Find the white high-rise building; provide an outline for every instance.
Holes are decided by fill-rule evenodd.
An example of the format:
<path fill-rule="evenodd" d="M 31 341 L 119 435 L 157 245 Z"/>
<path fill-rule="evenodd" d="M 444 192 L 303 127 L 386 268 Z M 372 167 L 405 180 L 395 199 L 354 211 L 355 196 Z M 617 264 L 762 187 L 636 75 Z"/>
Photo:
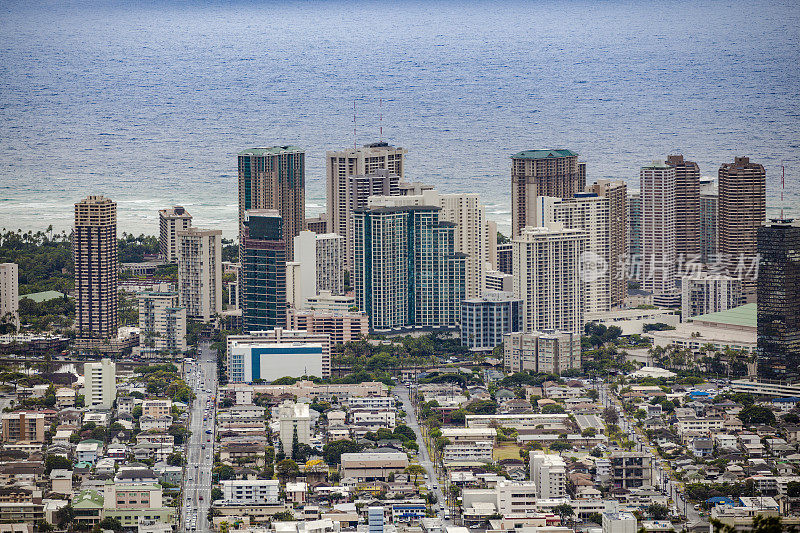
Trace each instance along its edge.
<path fill-rule="evenodd" d="M 178 232 L 179 244 L 178 289 L 180 303 L 186 310 L 187 317 L 209 322 L 222 312 L 222 276 L 221 243 L 222 231 L 196 228 L 192 227 Z"/>
<path fill-rule="evenodd" d="M 352 207 L 348 205 L 349 181 L 350 176 L 363 176 L 375 173 L 380 170 L 387 170 L 389 174 L 396 175 L 402 180 L 404 176 L 404 156 L 408 151 L 400 147 L 395 147 L 383 142 L 366 144 L 359 148 L 326 152 L 326 167 L 327 231 L 345 237 L 347 233 L 348 220 L 352 212 Z"/>
<path fill-rule="evenodd" d="M 287 302 L 298 309 L 304 309 L 308 307 L 308 300 L 327 290 L 331 295 L 341 295 L 344 291 L 344 280 L 343 276 L 345 248 L 345 239 L 341 236 L 334 233 L 319 234 L 309 231 L 301 231 L 294 239 L 294 261 L 287 263 L 286 270 Z"/>
<path fill-rule="evenodd" d="M 111 409 L 116 398 L 116 365 L 111 359 L 103 358 L 100 362 L 84 363 L 84 386 L 85 406 L 90 409 L 99 409 L 106 410 Z"/>
<path fill-rule="evenodd" d="M 676 293 L 676 193 L 676 177 L 675 168 L 661 162 L 656 162 L 640 169 L 640 188 L 642 211 L 642 257 L 640 278 L 642 289 L 657 295 Z"/>
<path fill-rule="evenodd" d="M 178 262 L 178 231 L 185 230 L 191 227 L 192 217 L 182 206 L 174 206 L 174 208 L 159 210 L 159 227 L 160 231 L 159 238 L 159 254 L 165 262 Z"/>
<path fill-rule="evenodd" d="M 13 322 L 14 326 L 19 326 L 18 264 L 14 263 L 2 263 L 0 266 L 0 321 Z M 6 320 L 7 315 L 11 320 Z"/>
<path fill-rule="evenodd" d="M 310 427 L 311 421 L 309 405 L 305 403 L 297 403 L 286 401 L 278 407 L 280 439 L 284 452 L 287 456 L 291 456 L 294 439 L 296 433 L 298 444 L 310 444 L 311 432 Z"/>
<path fill-rule="evenodd" d="M 535 484 L 537 498 L 550 499 L 567 497 L 566 486 L 566 463 L 559 455 L 551 454 L 546 454 L 541 451 L 532 451 L 530 454 L 530 478 Z"/>
<path fill-rule="evenodd" d="M 178 354 L 187 351 L 187 344 L 185 339 L 187 322 L 186 317 L 186 309 L 179 306 L 178 292 L 144 292 L 138 294 L 139 308 L 140 350 L 143 357 L 154 357 L 161 354 Z"/>
<path fill-rule="evenodd" d="M 523 330 L 528 332 L 548 330 L 556 330 L 581 334 L 584 328 L 585 300 L 585 284 L 581 271 L 581 260 L 587 246 L 588 236 L 586 231 L 579 229 L 565 229 L 562 224 L 554 222 L 547 227 L 526 227 L 512 240 L 513 260 L 514 292 L 523 300 Z"/>
<path fill-rule="evenodd" d="M 397 196 L 374 196 L 369 199 L 368 207 L 435 206 L 441 208 L 439 212 L 439 220 L 456 224 L 454 251 L 466 254 L 465 271 L 465 298 L 476 298 L 480 296 L 483 289 L 486 266 L 487 226 L 484 207 L 477 193 L 441 194 L 434 190 L 425 190 L 419 195 Z"/>
<path fill-rule="evenodd" d="M 581 367 L 581 344 L 580 335 L 572 332 L 544 331 L 544 332 L 510 333 L 503 335 L 503 349 L 504 367 L 511 372 L 534 371 L 532 372 L 559 374 L 563 371 Z"/>
<path fill-rule="evenodd" d="M 738 306 L 742 297 L 742 284 L 740 279 L 722 275 L 711 275 L 704 273 L 695 275 L 683 277 L 681 283 L 681 321 L 686 322 L 689 318 L 699 315 L 727 310 Z"/>
<path fill-rule="evenodd" d="M 581 262 L 586 288 L 586 313 L 608 312 L 611 307 L 611 272 L 609 199 L 592 193 L 578 193 L 572 198 L 537 197 L 537 210 L 536 217 L 538 226 L 544 226 L 552 222 L 562 223 L 566 229 L 584 229 L 588 235 L 587 247 Z"/>

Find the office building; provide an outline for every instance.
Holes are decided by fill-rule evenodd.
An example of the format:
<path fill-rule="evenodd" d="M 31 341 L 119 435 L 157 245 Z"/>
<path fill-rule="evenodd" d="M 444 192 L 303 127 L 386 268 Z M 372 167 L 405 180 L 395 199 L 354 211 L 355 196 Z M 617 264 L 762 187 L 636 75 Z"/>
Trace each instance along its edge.
<path fill-rule="evenodd" d="M 611 306 L 616 307 L 623 305 L 627 294 L 627 278 L 625 268 L 626 255 L 628 251 L 627 234 L 628 230 L 627 207 L 627 187 L 624 181 L 602 179 L 587 187 L 587 191 L 607 199 L 609 208 L 609 267 L 610 289 L 609 293 Z"/>
<path fill-rule="evenodd" d="M 610 271 L 611 260 L 610 247 L 609 200 L 592 193 L 578 193 L 572 198 L 562 199 L 544 196 L 537 197 L 537 209 L 536 226 L 542 227 L 555 222 L 562 224 L 564 228 L 582 230 L 587 233 L 586 249 L 581 258 L 581 275 L 585 283 L 585 295 L 586 312 L 591 313 L 607 312 L 611 309 L 610 290 L 611 286 Z"/>
<path fill-rule="evenodd" d="M 345 207 L 341 215 L 345 217 L 344 222 L 345 228 L 344 233 L 336 233 L 346 238 L 346 253 L 345 260 L 347 268 L 352 272 L 353 266 L 353 210 L 368 207 L 368 199 L 372 196 L 399 196 L 399 190 L 400 176 L 385 169 L 381 169 L 365 175 L 352 175 L 347 177 Z"/>
<path fill-rule="evenodd" d="M 766 219 L 766 174 L 763 165 L 750 162 L 749 157 L 735 157 L 734 162 L 721 165 L 718 175 L 718 252 L 727 269 L 729 275 L 742 279 L 744 298 L 751 302 L 755 295 L 757 271 L 751 269 L 757 261 L 757 232 Z"/>
<path fill-rule="evenodd" d="M 284 452 L 288 457 L 292 457 L 292 450 L 295 439 L 298 444 L 310 444 L 311 434 L 311 420 L 309 408 L 309 404 L 305 403 L 296 403 L 287 401 L 278 406 L 278 416 L 280 441 Z"/>
<path fill-rule="evenodd" d="M 627 210 L 628 228 L 627 232 L 628 250 L 628 262 L 632 265 L 641 260 L 643 254 L 642 235 L 642 226 L 643 222 L 642 213 L 642 199 L 640 191 L 629 191 L 627 199 Z M 628 276 L 634 279 L 639 279 L 640 274 L 638 270 L 629 272 Z"/>
<path fill-rule="evenodd" d="M 700 246 L 701 262 L 706 263 L 710 263 L 716 259 L 717 249 L 718 217 L 718 190 L 713 179 L 709 178 L 701 178 L 700 185 Z"/>
<path fill-rule="evenodd" d="M 331 312 L 311 310 L 300 310 L 290 307 L 287 310 L 286 327 L 290 330 L 329 335 L 332 344 L 335 345 L 366 338 L 369 333 L 369 319 L 365 313 L 356 311 L 336 312 Z"/>
<path fill-rule="evenodd" d="M 186 317 L 209 322 L 222 312 L 222 278 L 221 243 L 222 231 L 192 227 L 178 232 L 179 245 L 178 254 L 178 288 L 180 305 L 186 308 Z"/>
<path fill-rule="evenodd" d="M 108 410 L 112 408 L 113 403 L 116 398 L 116 364 L 111 359 L 103 358 L 98 362 L 84 363 L 84 386 L 85 406 L 89 409 L 95 409 Z"/>
<path fill-rule="evenodd" d="M 251 210 L 246 213 L 243 225 L 241 246 L 240 295 L 243 329 L 247 331 L 260 331 L 283 326 L 285 322 L 286 302 L 286 245 L 283 236 L 282 219 L 277 210 Z"/>
<path fill-rule="evenodd" d="M 397 197 L 376 196 L 369 199 L 369 207 L 397 207 L 414 205 L 421 206 L 439 206 L 439 220 L 455 224 L 454 241 L 455 251 L 465 255 L 465 291 L 467 299 L 479 297 L 483 287 L 485 272 L 486 221 L 483 204 L 479 201 L 479 195 L 474 193 L 452 194 L 440 194 L 433 190 L 424 190 L 422 194 Z"/>
<path fill-rule="evenodd" d="M 534 483 L 536 487 L 536 497 L 545 499 L 562 498 L 567 497 L 566 486 L 566 464 L 560 455 L 552 454 L 546 454 L 541 451 L 532 451 L 530 454 L 530 478 Z"/>
<path fill-rule="evenodd" d="M 676 293 L 676 279 L 677 267 L 675 223 L 676 219 L 675 168 L 663 163 L 655 162 L 650 166 L 642 167 L 640 174 L 640 187 L 642 206 L 642 255 L 640 279 L 642 289 L 657 295 Z"/>
<path fill-rule="evenodd" d="M 681 286 L 681 321 L 685 322 L 692 317 L 732 309 L 738 306 L 742 296 L 741 280 L 723 275 L 712 275 L 703 273 L 682 277 Z"/>
<path fill-rule="evenodd" d="M 512 237 L 518 236 L 526 226 L 535 226 L 535 202 L 537 196 L 549 196 L 561 198 L 568 198 L 585 189 L 585 181 L 581 182 L 581 174 L 578 167 L 577 154 L 569 150 L 528 150 L 512 155 Z"/>
<path fill-rule="evenodd" d="M 700 222 L 700 172 L 698 164 L 684 159 L 683 155 L 670 155 L 665 163 L 675 169 L 675 244 L 677 258 L 684 258 L 684 261 L 699 259 L 701 227 Z"/>
<path fill-rule="evenodd" d="M 548 373 L 559 374 L 568 369 L 580 368 L 581 362 L 581 346 L 580 335 L 570 332 L 548 331 L 510 333 L 505 335 L 503 340 L 504 352 L 504 367 L 511 372 L 533 371 L 539 373 Z"/>
<path fill-rule="evenodd" d="M 513 274 L 513 247 L 511 242 L 497 243 L 497 270 L 503 273 L 509 274 Z"/>
<path fill-rule="evenodd" d="M 302 309 L 307 308 L 309 299 L 316 297 L 321 291 L 326 291 L 333 295 L 342 295 L 344 291 L 344 274 L 345 238 L 334 233 L 316 234 L 309 231 L 304 231 L 294 238 L 294 260 L 286 267 L 287 302 L 297 308 Z"/>
<path fill-rule="evenodd" d="M 404 177 L 404 157 L 407 151 L 401 147 L 395 147 L 383 142 L 378 142 L 365 145 L 359 148 L 326 152 L 326 188 L 328 232 L 337 234 L 341 236 L 347 236 L 347 224 L 352 211 L 348 211 L 349 176 L 365 176 L 373 174 L 380 170 L 385 170 L 389 175 L 398 176 L 401 181 Z"/>
<path fill-rule="evenodd" d="M 514 291 L 523 301 L 523 318 L 522 331 L 560 330 L 582 334 L 584 326 L 585 300 L 585 282 L 581 273 L 581 260 L 587 246 L 588 235 L 586 231 L 578 229 L 566 229 L 559 223 L 552 223 L 547 227 L 528 227 L 512 240 L 513 250 Z"/>
<path fill-rule="evenodd" d="M 293 331 L 276 328 L 269 331 L 261 331 L 253 332 L 249 335 L 228 335 L 227 340 L 228 376 L 231 383 L 251 383 L 258 380 L 273 381 L 282 377 L 291 377 L 314 376 L 325 378 L 330 377 L 330 337 L 326 334 L 311 333 L 304 331 Z"/>
<path fill-rule="evenodd" d="M 187 229 L 191 227 L 192 217 L 182 206 L 174 206 L 174 208 L 159 210 L 159 254 L 162 260 L 168 263 L 178 262 L 178 232 Z"/>
<path fill-rule="evenodd" d="M 757 291 L 757 327 L 758 373 L 759 379 L 800 382 L 800 225 L 787 220 L 776 220 L 758 229 L 757 237 L 757 251 L 760 255 Z"/>
<path fill-rule="evenodd" d="M 369 315 L 371 329 L 381 331 L 396 329 L 454 327 L 460 322 L 460 305 L 464 297 L 464 273 L 466 256 L 455 251 L 455 238 L 456 224 L 439 220 L 441 208 L 433 206 L 405 206 L 355 210 L 354 214 L 355 224 L 355 267 L 353 278 L 358 308 Z"/>
<path fill-rule="evenodd" d="M 116 230 L 116 203 L 102 196 L 90 196 L 75 204 L 75 214 L 73 238 L 73 252 L 75 279 L 76 309 L 75 329 L 78 338 L 116 338 L 118 323 L 118 248 Z"/>
<path fill-rule="evenodd" d="M 17 327 L 19 323 L 18 265 L 14 263 L 0 263 L 0 322 L 12 322 Z"/>
<path fill-rule="evenodd" d="M 44 443 L 45 439 L 45 430 L 50 427 L 45 420 L 45 413 L 30 411 L 11 411 L 13 412 L 3 413 L 1 418 L 2 426 L 2 443 Z"/>
<path fill-rule="evenodd" d="M 177 292 L 144 292 L 138 294 L 140 352 L 143 357 L 154 357 L 171 354 L 176 355 L 187 351 L 187 345 L 185 338 L 187 322 L 186 309 L 179 305 L 179 297 Z"/>
<path fill-rule="evenodd" d="M 462 345 L 473 351 L 490 351 L 503 342 L 503 336 L 508 333 L 520 331 L 522 320 L 522 301 L 511 292 L 505 292 L 485 291 L 481 297 L 463 300 L 461 308 L 461 335 Z"/>
<path fill-rule="evenodd" d="M 269 209 L 277 210 L 282 220 L 283 239 L 286 244 L 286 257 L 293 258 L 293 238 L 303 230 L 305 222 L 305 152 L 296 146 L 276 146 L 267 148 L 251 148 L 238 153 L 240 242 L 242 242 L 242 232 L 244 228 L 245 212 L 252 209 L 264 210 Z"/>

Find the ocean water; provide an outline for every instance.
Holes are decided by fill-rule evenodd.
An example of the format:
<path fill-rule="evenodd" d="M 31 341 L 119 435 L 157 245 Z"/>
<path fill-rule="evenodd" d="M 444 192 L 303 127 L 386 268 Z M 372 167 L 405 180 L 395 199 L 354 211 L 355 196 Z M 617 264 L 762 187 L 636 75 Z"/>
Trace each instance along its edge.
<path fill-rule="evenodd" d="M 408 149 L 407 177 L 431 183 L 444 192 L 481 192 L 490 217 L 506 229 L 510 224 L 510 154 L 522 149 L 564 147 L 577 151 L 588 165 L 588 179 L 622 178 L 637 186 L 639 167 L 678 151 L 698 162 L 704 175 L 715 176 L 719 165 L 743 154 L 767 166 L 770 214 L 780 207 L 780 164 L 786 164 L 786 209 L 800 217 L 800 2 L 789 1 L 547 1 L 521 2 L 197 2 L 0 2 L 0 227 L 69 230 L 73 203 L 88 194 L 105 194 L 118 202 L 119 231 L 157 234 L 157 209 L 177 204 L 186 206 L 199 226 L 220 226 L 229 237 L 235 235 L 237 214 L 236 152 L 251 145 L 296 144 L 307 149 L 307 216 L 324 211 L 324 151 L 382 139 Z"/>

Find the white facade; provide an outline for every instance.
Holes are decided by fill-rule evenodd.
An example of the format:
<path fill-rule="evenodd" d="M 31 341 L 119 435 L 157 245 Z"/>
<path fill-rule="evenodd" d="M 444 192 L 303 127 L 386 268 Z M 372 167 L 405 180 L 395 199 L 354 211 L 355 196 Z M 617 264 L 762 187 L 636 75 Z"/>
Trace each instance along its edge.
<path fill-rule="evenodd" d="M 111 359 L 105 358 L 98 362 L 84 363 L 84 378 L 85 382 L 84 386 L 85 406 L 90 409 L 111 409 L 116 396 L 116 364 Z"/>
<path fill-rule="evenodd" d="M 546 454 L 541 451 L 534 451 L 530 453 L 530 470 L 531 480 L 536 484 L 537 494 L 537 498 L 560 498 L 567 497 L 566 486 L 566 464 L 561 456 L 553 454 Z"/>
<path fill-rule="evenodd" d="M 298 443 L 306 444 L 310 444 L 311 434 L 311 418 L 308 404 L 302 403 L 285 402 L 279 406 L 279 420 L 280 438 L 284 452 L 287 456 L 291 455 L 294 440 L 295 430 L 297 435 Z"/>
<path fill-rule="evenodd" d="M 602 514 L 602 533 L 636 533 L 637 529 L 637 520 L 635 516 L 628 512 L 607 512 Z"/>
<path fill-rule="evenodd" d="M 363 397 L 351 397 L 347 399 L 347 403 L 351 409 L 356 409 L 360 408 L 369 409 L 395 409 L 395 401 L 393 396 L 365 396 Z"/>
<path fill-rule="evenodd" d="M 355 296 L 349 296 L 333 295 L 330 291 L 322 290 L 314 297 L 308 299 L 308 310 L 315 311 L 328 312 L 334 314 L 346 314 L 352 311 L 355 305 Z"/>
<path fill-rule="evenodd" d="M 548 331 L 550 332 L 513 333 L 505 335 L 503 339 L 504 353 L 504 367 L 512 372 L 519 372 L 529 370 L 537 372 L 559 374 L 564 370 L 579 368 L 581 364 L 581 346 L 580 335 L 569 332 Z"/>
<path fill-rule="evenodd" d="M 463 253 L 467 256 L 465 263 L 465 298 L 475 298 L 480 296 L 483 289 L 486 266 L 487 226 L 485 216 L 485 209 L 477 193 L 441 194 L 434 190 L 424 190 L 421 195 L 401 196 L 374 196 L 369 199 L 368 207 L 395 207 L 415 205 L 423 206 L 427 205 L 440 207 L 439 220 L 457 224 L 455 235 L 455 251 Z"/>
<path fill-rule="evenodd" d="M 492 291 L 513 292 L 514 288 L 513 281 L 514 278 L 512 274 L 508 274 L 495 270 L 488 270 L 485 272 L 484 291 Z"/>
<path fill-rule="evenodd" d="M 222 481 L 223 500 L 228 503 L 247 505 L 262 505 L 279 504 L 279 498 L 280 484 L 279 480 L 265 479 L 257 480 L 226 480 Z"/>
<path fill-rule="evenodd" d="M 152 357 L 160 354 L 181 353 L 187 351 L 186 336 L 186 309 L 178 305 L 179 298 L 177 292 L 147 292 L 138 294 L 139 306 L 140 352 L 145 357 Z"/>
<path fill-rule="evenodd" d="M 186 308 L 187 317 L 194 318 L 209 322 L 217 315 L 222 314 L 222 266 L 221 255 L 222 245 L 221 241 L 222 235 L 222 230 L 207 230 L 195 228 L 178 231 L 179 244 L 178 267 L 178 288 L 180 304 Z"/>
<path fill-rule="evenodd" d="M 523 331 L 561 330 L 581 334 L 584 328 L 585 284 L 581 271 L 581 259 L 586 249 L 588 237 L 585 231 L 578 229 L 564 229 L 561 224 L 553 223 L 546 227 L 527 227 L 512 240 L 513 260 L 514 291 L 523 301 Z"/>
<path fill-rule="evenodd" d="M 371 426 L 375 425 L 392 429 L 396 426 L 396 411 L 393 409 L 354 409 L 350 411 L 351 424 L 358 425 L 367 425 Z"/>
<path fill-rule="evenodd" d="M 18 283 L 18 265 L 15 263 L 2 263 L 0 266 L 0 322 L 8 315 L 9 321 L 14 323 L 17 327 L 19 323 L 19 306 Z"/>
<path fill-rule="evenodd" d="M 301 231 L 294 239 L 294 261 L 287 263 L 286 281 L 287 289 L 287 302 L 299 310 L 308 308 L 309 299 L 316 297 L 321 291 L 326 291 L 332 295 L 342 295 L 344 287 L 343 271 L 344 267 L 344 238 L 334 233 L 319 234 L 309 231 Z"/>
<path fill-rule="evenodd" d="M 586 313 L 608 312 L 611 307 L 611 267 L 609 199 L 588 193 L 581 193 L 572 198 L 537 197 L 537 225 L 544 226 L 553 222 L 561 223 L 566 229 L 580 229 L 586 231 L 588 237 L 582 263 L 585 273 Z"/>
<path fill-rule="evenodd" d="M 704 314 L 728 310 L 738 306 L 742 298 L 742 286 L 741 279 L 720 275 L 699 274 L 691 276 L 683 276 L 681 284 L 681 319 L 684 323 L 691 317 Z"/>
<path fill-rule="evenodd" d="M 187 229 L 191 227 L 192 216 L 181 206 L 176 206 L 172 208 L 159 211 L 159 226 L 160 232 L 159 236 L 160 252 L 160 256 L 164 261 L 169 263 L 178 261 L 178 251 L 179 245 L 178 232 Z"/>
<path fill-rule="evenodd" d="M 676 181 L 675 168 L 660 162 L 654 162 L 651 166 L 643 167 L 640 172 L 640 183 L 642 214 L 642 258 L 638 265 L 642 289 L 656 294 L 675 293 L 676 269 Z"/>
<path fill-rule="evenodd" d="M 249 335 L 231 335 L 227 337 L 228 375 L 231 383 L 250 383 L 257 380 L 271 381 L 283 377 L 300 377 L 305 376 L 330 377 L 330 338 L 328 334 L 309 333 L 305 331 L 295 331 L 276 328 L 270 331 L 253 332 Z"/>
<path fill-rule="evenodd" d="M 473 461 L 484 462 L 493 462 L 493 441 L 483 440 L 481 441 L 461 441 L 452 443 L 445 446 L 444 451 L 444 461 L 447 462 Z"/>

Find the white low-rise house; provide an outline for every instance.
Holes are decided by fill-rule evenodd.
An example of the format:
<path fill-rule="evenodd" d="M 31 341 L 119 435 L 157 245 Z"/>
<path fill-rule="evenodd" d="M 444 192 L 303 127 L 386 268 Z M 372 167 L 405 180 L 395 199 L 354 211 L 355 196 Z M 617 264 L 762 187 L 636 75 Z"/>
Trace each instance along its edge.
<path fill-rule="evenodd" d="M 105 412 L 86 412 L 83 418 L 83 424 L 93 423 L 99 426 L 105 427 L 109 424 L 110 418 L 109 414 Z"/>
<path fill-rule="evenodd" d="M 392 429 L 396 426 L 396 413 L 394 410 L 382 409 L 358 409 L 350 411 L 351 423 L 355 425 L 376 425 Z"/>
<path fill-rule="evenodd" d="M 725 433 L 716 433 L 713 437 L 715 444 L 719 450 L 732 451 L 738 450 L 738 442 L 736 436 Z"/>
<path fill-rule="evenodd" d="M 709 435 L 723 429 L 724 421 L 721 417 L 712 417 L 700 418 L 691 417 L 679 419 L 677 425 L 678 433 L 682 435 L 687 432 L 692 431 L 701 433 L 705 435 Z"/>
<path fill-rule="evenodd" d="M 492 441 L 460 441 L 446 445 L 444 449 L 444 460 L 446 463 L 457 462 L 470 462 L 474 461 L 481 462 L 493 462 L 493 445 Z"/>
<path fill-rule="evenodd" d="M 569 415 L 565 414 L 497 414 L 493 415 L 489 414 L 466 414 L 466 425 L 470 428 L 477 428 L 494 427 L 498 425 L 502 427 L 508 427 L 516 429 L 533 429 L 540 425 L 544 429 L 554 430 L 567 429 L 569 425 Z"/>
<path fill-rule="evenodd" d="M 100 474 L 109 475 L 114 473 L 116 468 L 116 463 L 113 458 L 105 457 L 100 459 L 99 459 L 95 465 L 95 473 Z"/>
<path fill-rule="evenodd" d="M 395 399 L 391 396 L 362 396 L 360 397 L 351 397 L 347 399 L 348 406 L 352 409 L 395 409 Z"/>
<path fill-rule="evenodd" d="M 64 408 L 75 407 L 76 396 L 77 396 L 75 389 L 65 387 L 61 387 L 56 390 L 56 406 L 59 408 Z"/>
<path fill-rule="evenodd" d="M 286 497 L 288 501 L 294 504 L 302 505 L 306 502 L 308 490 L 308 485 L 304 482 L 289 483 L 286 483 Z"/>
<path fill-rule="evenodd" d="M 139 419 L 139 423 L 141 431 L 146 431 L 155 430 L 166 431 L 173 424 L 173 417 L 168 415 L 155 417 L 151 416 L 143 415 Z"/>
<path fill-rule="evenodd" d="M 226 480 L 222 481 L 223 495 L 223 500 L 227 503 L 247 505 L 271 505 L 279 503 L 280 482 L 277 480 Z"/>
<path fill-rule="evenodd" d="M 100 441 L 90 440 L 79 442 L 76 448 L 76 462 L 85 462 L 94 463 L 98 458 L 102 450 L 102 444 Z"/>
<path fill-rule="evenodd" d="M 441 427 L 442 437 L 449 439 L 450 443 L 476 441 L 489 441 L 494 442 L 496 437 L 497 431 L 494 427 L 477 427 L 473 428 L 449 427 Z"/>

